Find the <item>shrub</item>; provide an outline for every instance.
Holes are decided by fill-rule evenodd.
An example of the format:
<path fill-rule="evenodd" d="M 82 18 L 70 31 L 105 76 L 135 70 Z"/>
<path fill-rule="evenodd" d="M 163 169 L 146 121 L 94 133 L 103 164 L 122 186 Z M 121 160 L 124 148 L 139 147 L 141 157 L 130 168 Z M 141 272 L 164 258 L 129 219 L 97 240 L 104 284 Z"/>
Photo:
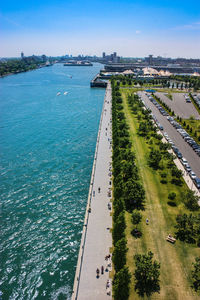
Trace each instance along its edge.
<path fill-rule="evenodd" d="M 176 198 L 176 193 L 174 192 L 172 192 L 168 194 L 168 199 L 173 200 Z"/>
<path fill-rule="evenodd" d="M 166 179 L 162 179 L 160 182 L 163 184 L 167 184 L 167 180 Z"/>
<path fill-rule="evenodd" d="M 163 178 L 166 178 L 167 177 L 167 173 L 163 172 L 159 175 Z"/>
<path fill-rule="evenodd" d="M 181 179 L 172 178 L 171 183 L 176 185 L 181 186 L 183 183 Z"/>
<path fill-rule="evenodd" d="M 177 206 L 176 202 L 172 201 L 168 201 L 167 203 L 168 205 L 173 207 Z"/>

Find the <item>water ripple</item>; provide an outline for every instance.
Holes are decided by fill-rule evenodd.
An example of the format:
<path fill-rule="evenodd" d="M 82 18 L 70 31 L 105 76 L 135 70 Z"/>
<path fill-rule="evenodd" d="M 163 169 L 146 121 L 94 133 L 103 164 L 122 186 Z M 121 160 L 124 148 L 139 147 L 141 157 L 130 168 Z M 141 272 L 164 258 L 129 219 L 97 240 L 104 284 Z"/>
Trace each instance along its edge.
<path fill-rule="evenodd" d="M 51 68 L 47 68 L 1 79 L 2 93 L 3 100 L 0 104 L 2 115 L 2 126 L 0 134 L 1 158 L 0 172 L 1 176 L 1 197 L 0 212 L 1 232 L 0 255 L 0 292 L 3 300 L 62 299 L 70 299 L 75 271 L 87 196 L 98 127 L 103 100 L 104 90 L 90 90 L 89 81 L 100 69 L 99 64 L 92 68 L 83 68 L 81 72 L 74 68 L 67 69 L 60 65 L 56 65 Z M 57 91 L 66 91 L 70 91 L 67 97 L 55 97 Z M 73 74 L 73 78 L 69 80 L 68 73 Z"/>

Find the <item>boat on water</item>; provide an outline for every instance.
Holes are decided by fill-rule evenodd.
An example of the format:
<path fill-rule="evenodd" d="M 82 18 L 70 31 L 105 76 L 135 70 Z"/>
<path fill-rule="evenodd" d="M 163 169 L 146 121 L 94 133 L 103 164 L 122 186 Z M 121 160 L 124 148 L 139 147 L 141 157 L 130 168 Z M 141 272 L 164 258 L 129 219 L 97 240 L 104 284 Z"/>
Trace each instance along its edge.
<path fill-rule="evenodd" d="M 61 92 L 59 92 L 58 91 L 57 96 L 61 95 Z"/>
<path fill-rule="evenodd" d="M 64 95 L 67 95 L 68 94 L 67 90 L 65 93 L 64 91 Z"/>
<path fill-rule="evenodd" d="M 70 60 L 66 62 L 62 65 L 67 66 L 93 66 L 93 64 L 91 62 L 87 61 L 82 61 Z"/>

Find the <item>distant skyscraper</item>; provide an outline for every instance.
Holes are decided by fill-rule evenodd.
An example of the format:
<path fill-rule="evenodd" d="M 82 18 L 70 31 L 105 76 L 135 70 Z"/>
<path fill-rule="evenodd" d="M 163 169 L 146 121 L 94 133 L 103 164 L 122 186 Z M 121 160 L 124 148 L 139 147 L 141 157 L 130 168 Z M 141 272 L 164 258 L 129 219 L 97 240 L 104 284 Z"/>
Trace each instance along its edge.
<path fill-rule="evenodd" d="M 25 58 L 24 57 L 24 53 L 22 51 L 21 53 L 21 59 Z"/>
<path fill-rule="evenodd" d="M 113 54 L 114 59 L 115 58 L 117 57 L 117 53 L 115 51 Z"/>
<path fill-rule="evenodd" d="M 152 65 L 153 59 L 153 55 L 149 55 L 149 65 Z"/>
<path fill-rule="evenodd" d="M 106 53 L 104 52 L 103 51 L 102 56 L 105 60 Z"/>

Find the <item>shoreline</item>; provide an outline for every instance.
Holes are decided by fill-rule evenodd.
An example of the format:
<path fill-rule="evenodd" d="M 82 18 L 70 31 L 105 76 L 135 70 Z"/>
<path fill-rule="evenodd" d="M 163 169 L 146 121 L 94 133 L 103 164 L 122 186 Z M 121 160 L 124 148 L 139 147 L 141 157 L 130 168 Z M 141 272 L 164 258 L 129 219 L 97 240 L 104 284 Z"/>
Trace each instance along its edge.
<path fill-rule="evenodd" d="M 103 191 L 100 193 L 95 195 L 95 183 L 98 179 L 98 175 L 106 176 L 106 174 L 100 174 L 100 169 L 97 170 L 98 159 L 102 151 L 98 149 L 103 146 L 105 142 L 103 127 L 105 127 L 106 117 L 107 109 L 105 108 L 107 103 L 111 102 L 109 98 L 108 93 L 109 89 L 112 90 L 108 84 L 105 95 L 99 126 L 95 151 L 88 196 L 84 221 L 81 240 L 77 262 L 72 295 L 71 298 L 72 300 L 81 299 L 90 299 L 94 294 L 96 290 L 102 289 L 102 284 L 99 286 L 99 282 L 97 279 L 94 284 L 95 286 L 97 282 L 97 287 L 93 286 L 91 281 L 95 277 L 96 263 L 92 260 L 88 259 L 88 255 L 95 252 L 95 247 L 91 241 L 91 237 L 93 234 L 96 238 L 100 234 L 99 230 L 101 230 L 99 226 L 97 233 L 95 230 L 93 224 L 98 222 L 98 216 L 102 222 L 103 220 L 104 214 L 100 215 L 99 209 L 93 209 L 94 204 L 97 199 Z M 87 273 L 87 268 L 90 263 L 94 271 L 94 275 L 90 281 L 89 278 L 90 273 Z M 112 237 L 109 231 L 109 245 L 107 245 L 107 252 L 109 249 L 112 245 Z M 103 299 L 109 297 L 105 294 L 102 298 L 102 294 L 100 291 L 100 298 L 95 294 L 95 299 Z M 109 142 L 109 159 L 111 164 L 111 146 Z M 97 248 L 96 251 L 103 252 L 103 257 L 105 256 L 104 249 Z M 110 217 L 109 228 L 110 229 L 112 225 L 112 217 Z M 109 141 L 109 137 L 107 135 L 108 132 L 105 132 L 106 138 Z M 109 272 L 107 272 L 106 276 L 108 281 L 109 277 Z M 95 213 L 95 215 L 93 223 L 92 221 L 92 217 Z M 108 201 L 105 196 L 106 206 Z M 109 122 L 111 117 L 111 112 L 109 116 Z M 101 187 L 102 191 L 104 188 L 102 185 Z M 111 129 L 112 131 L 112 124 L 110 124 Z M 107 237 L 104 238 L 107 242 Z M 87 280 L 85 277 L 88 275 Z M 104 233 L 107 236 L 107 232 Z M 86 279 L 86 282 L 83 280 Z M 102 248 L 104 248 L 104 244 Z"/>
<path fill-rule="evenodd" d="M 40 66 L 33 69 L 19 72 L 9 73 L 4 75 L 0 75 L 0 78 L 2 78 L 13 75 L 18 75 L 19 74 L 28 72 L 36 70 L 47 66 L 45 64 L 44 66 Z"/>

